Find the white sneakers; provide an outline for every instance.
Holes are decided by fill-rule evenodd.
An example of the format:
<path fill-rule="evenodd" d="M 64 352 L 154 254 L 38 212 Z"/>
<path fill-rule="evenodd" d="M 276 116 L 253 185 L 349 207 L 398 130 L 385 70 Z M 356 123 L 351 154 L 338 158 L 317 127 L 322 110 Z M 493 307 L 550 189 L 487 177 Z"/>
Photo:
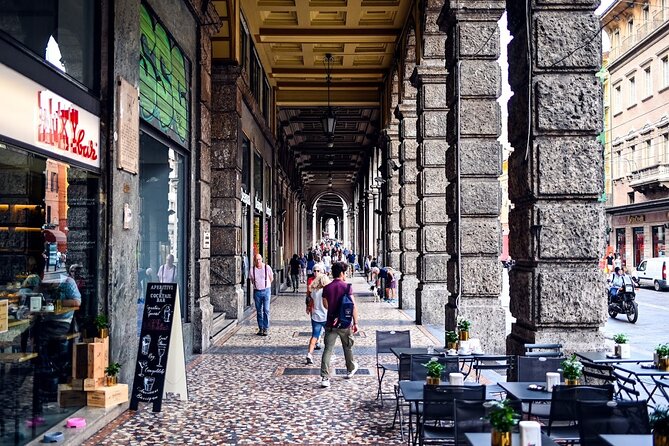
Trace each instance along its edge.
<path fill-rule="evenodd" d="M 349 379 L 353 377 L 358 370 L 358 364 L 357 362 L 353 362 L 354 368 L 350 371 L 347 373 L 346 378 Z"/>
<path fill-rule="evenodd" d="M 322 388 L 326 388 L 330 387 L 330 380 L 326 378 L 322 378 L 321 382 L 321 386 Z"/>
<path fill-rule="evenodd" d="M 306 364 L 308 365 L 312 365 L 314 364 L 313 359 L 313 357 L 311 353 L 308 353 L 306 357 Z"/>

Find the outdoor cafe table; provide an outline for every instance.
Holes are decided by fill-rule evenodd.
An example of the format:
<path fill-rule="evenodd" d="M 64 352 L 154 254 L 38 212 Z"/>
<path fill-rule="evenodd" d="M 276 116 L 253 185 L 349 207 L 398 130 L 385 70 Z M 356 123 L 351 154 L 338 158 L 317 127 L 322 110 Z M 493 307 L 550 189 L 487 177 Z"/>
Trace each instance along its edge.
<path fill-rule="evenodd" d="M 486 355 L 480 354 L 476 355 L 472 354 L 467 355 L 458 354 L 454 355 L 446 355 L 447 358 L 457 358 L 460 363 L 460 370 L 465 376 L 465 378 L 469 376 L 475 358 L 485 359 Z M 413 347 L 414 348 L 398 347 L 391 347 L 391 351 L 398 359 L 403 354 L 412 355 L 425 354 L 432 354 L 432 353 L 428 353 L 427 348 Z M 438 355 L 446 353 L 444 349 L 435 348 L 433 353 Z M 469 365 L 469 368 L 465 370 L 465 365 Z"/>
<path fill-rule="evenodd" d="M 629 358 L 622 359 L 622 358 L 610 356 L 607 352 L 578 352 L 574 354 L 580 358 L 592 363 L 599 364 L 633 363 L 653 362 L 653 358 L 646 357 L 640 356 L 633 356 Z"/>
<path fill-rule="evenodd" d="M 600 434 L 600 438 L 604 441 L 611 446 L 653 446 L 653 437 L 651 434 L 643 435 L 622 435 L 604 434 Z"/>
<path fill-rule="evenodd" d="M 507 395 L 508 395 L 515 399 L 520 400 L 523 402 L 550 402 L 552 398 L 552 393 L 547 391 L 531 390 L 527 387 L 532 384 L 537 385 L 545 386 L 547 382 L 498 382 L 497 384 L 506 391 Z"/>
<path fill-rule="evenodd" d="M 669 378 L 669 371 L 660 370 L 654 366 L 651 368 L 647 368 L 643 367 L 639 364 L 615 364 L 614 368 L 626 373 L 630 376 L 634 376 L 636 380 L 641 386 L 647 394 L 649 400 L 655 402 L 653 396 L 657 389 L 657 385 L 653 382 L 646 382 L 641 378 L 655 378 L 660 379 Z"/>
<path fill-rule="evenodd" d="M 406 401 L 411 403 L 423 401 L 423 392 L 426 381 L 423 380 L 419 381 L 403 381 L 399 381 L 399 386 L 403 397 Z M 488 393 L 488 386 L 486 386 L 486 399 L 490 400 L 495 399 L 496 393 Z M 474 382 L 465 382 L 465 385 L 477 386 L 481 384 Z M 443 385 L 449 385 L 446 381 Z"/>
<path fill-rule="evenodd" d="M 413 355 L 424 354 L 428 354 L 427 348 L 419 348 L 393 347 L 389 350 L 398 358 L 399 358 L 401 354 Z M 445 353 L 445 350 L 435 348 L 433 353 L 438 354 Z"/>
<path fill-rule="evenodd" d="M 468 442 L 472 446 L 491 446 L 491 433 L 466 433 L 465 436 Z M 541 446 L 559 446 L 553 440 L 542 432 L 541 441 Z M 520 433 L 512 433 L 512 445 L 520 445 Z M 629 443 L 628 446 L 632 445 L 632 443 Z"/>

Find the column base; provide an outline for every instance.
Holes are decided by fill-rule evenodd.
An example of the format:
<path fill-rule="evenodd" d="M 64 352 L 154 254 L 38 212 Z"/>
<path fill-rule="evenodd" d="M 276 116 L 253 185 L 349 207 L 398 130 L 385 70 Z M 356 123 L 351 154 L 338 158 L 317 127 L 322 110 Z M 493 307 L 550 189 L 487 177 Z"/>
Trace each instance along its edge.
<path fill-rule="evenodd" d="M 445 283 L 419 285 L 417 292 L 417 306 L 420 305 L 420 324 L 436 324 L 441 326 L 445 326 L 445 307 L 448 301 L 449 294 Z"/>
<path fill-rule="evenodd" d="M 211 286 L 211 292 L 210 299 L 214 312 L 225 312 L 228 319 L 239 319 L 243 316 L 244 306 L 244 295 L 240 284 L 235 285 L 222 285 Z"/>
<path fill-rule="evenodd" d="M 212 334 L 212 326 L 214 307 L 211 303 L 209 296 L 206 296 L 197 300 L 197 302 L 193 310 L 192 320 L 193 330 L 196 334 L 193 338 L 193 353 L 202 353 L 210 347 L 210 341 Z"/>
<path fill-rule="evenodd" d="M 506 313 L 498 298 L 478 298 L 466 297 L 460 300 L 460 305 L 457 317 L 469 320 L 472 324 L 470 335 L 471 337 L 480 339 L 482 348 L 486 353 L 493 354 L 505 354 L 506 348 L 506 322 Z M 446 330 L 451 330 L 456 331 L 456 316 L 454 307 L 446 306 L 446 320 L 451 323 L 446 324 Z"/>
<path fill-rule="evenodd" d="M 521 355 L 525 353 L 524 343 L 558 343 L 562 344 L 564 354 L 570 354 L 573 352 L 581 351 L 602 350 L 605 344 L 605 338 L 603 333 L 599 331 L 598 327 L 587 328 L 571 327 L 538 327 L 534 329 L 527 328 L 515 322 L 512 326 L 511 334 L 506 338 L 507 353 Z"/>
<path fill-rule="evenodd" d="M 398 285 L 399 303 L 399 308 L 404 309 L 416 309 L 416 293 L 419 282 L 416 275 L 402 274 L 401 278 Z"/>

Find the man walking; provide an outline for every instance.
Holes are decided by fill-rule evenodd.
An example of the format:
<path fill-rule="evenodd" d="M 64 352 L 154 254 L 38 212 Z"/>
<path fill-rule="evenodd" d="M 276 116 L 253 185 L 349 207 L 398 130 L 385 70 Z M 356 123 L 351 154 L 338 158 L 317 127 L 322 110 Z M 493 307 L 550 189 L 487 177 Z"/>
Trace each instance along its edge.
<path fill-rule="evenodd" d="M 254 299 L 257 315 L 258 332 L 256 334 L 260 336 L 267 336 L 269 327 L 270 306 L 271 294 L 271 284 L 274 278 L 272 268 L 264 263 L 261 254 L 256 254 L 254 258 L 254 267 L 252 270 L 250 278 L 251 278 L 254 290 Z"/>
<path fill-rule="evenodd" d="M 358 331 L 358 314 L 352 292 L 351 285 L 346 283 L 345 275 L 348 265 L 343 262 L 337 262 L 332 265 L 332 275 L 334 279 L 331 283 L 323 288 L 323 304 L 327 311 L 327 318 L 325 326 L 325 344 L 321 364 L 321 387 L 330 387 L 329 372 L 329 365 L 331 356 L 337 337 L 341 339 L 348 373 L 346 377 L 351 379 L 358 370 L 358 364 L 353 359 L 352 347 L 354 343 L 353 334 Z M 340 318 L 340 311 L 344 295 L 348 295 L 353 303 L 352 319 L 349 326 L 343 327 Z"/>

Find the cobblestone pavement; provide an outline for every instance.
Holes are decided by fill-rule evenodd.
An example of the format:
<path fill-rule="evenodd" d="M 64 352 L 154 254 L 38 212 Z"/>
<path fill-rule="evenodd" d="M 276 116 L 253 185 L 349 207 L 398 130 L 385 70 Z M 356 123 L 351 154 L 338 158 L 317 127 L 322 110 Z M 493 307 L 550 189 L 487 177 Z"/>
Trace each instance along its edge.
<path fill-rule="evenodd" d="M 127 411 L 86 443 L 90 445 L 229 444 L 308 444 L 387 445 L 402 444 L 398 428 L 391 429 L 395 401 L 387 401 L 383 408 L 375 399 L 377 386 L 375 367 L 375 330 L 411 329 L 412 346 L 436 345 L 436 339 L 413 323 L 411 319 L 391 304 L 373 301 L 363 277 L 352 278 L 359 308 L 361 334 L 355 338 L 354 354 L 361 370 L 351 379 L 345 379 L 346 370 L 342 351 L 338 340 L 333 366 L 337 371 L 328 389 L 320 388 L 320 351 L 315 352 L 313 366 L 305 365 L 306 347 L 310 334 L 310 323 L 304 309 L 304 284 L 299 293 L 282 293 L 272 301 L 270 331 L 267 337 L 256 336 L 255 314 L 243 323 L 232 337 L 191 361 L 188 366 L 189 401 L 164 401 L 161 413 L 152 413 L 148 405 L 136 413 Z M 391 392 L 395 375 L 383 381 L 385 391 Z"/>

